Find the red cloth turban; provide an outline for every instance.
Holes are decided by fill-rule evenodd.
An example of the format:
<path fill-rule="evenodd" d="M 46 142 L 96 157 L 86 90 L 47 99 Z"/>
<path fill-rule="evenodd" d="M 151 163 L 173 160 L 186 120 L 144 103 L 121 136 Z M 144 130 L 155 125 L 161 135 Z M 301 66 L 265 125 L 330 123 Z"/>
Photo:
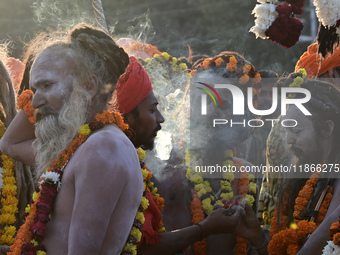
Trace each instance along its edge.
<path fill-rule="evenodd" d="M 118 110 L 121 114 L 125 114 L 130 112 L 148 96 L 152 89 L 152 85 L 149 76 L 145 70 L 137 60 L 135 57 L 131 56 L 130 59 L 130 63 L 126 71 L 120 78 L 117 84 L 116 89 L 117 93 L 116 100 Z"/>

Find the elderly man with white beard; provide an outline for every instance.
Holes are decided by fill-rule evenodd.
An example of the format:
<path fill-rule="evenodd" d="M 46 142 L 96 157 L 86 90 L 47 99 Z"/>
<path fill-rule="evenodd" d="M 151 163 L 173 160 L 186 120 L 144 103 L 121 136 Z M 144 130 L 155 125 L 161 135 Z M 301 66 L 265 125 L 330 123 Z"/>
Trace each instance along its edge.
<path fill-rule="evenodd" d="M 104 32 L 85 25 L 79 25 L 60 37 L 55 36 L 43 43 L 39 43 L 30 75 L 30 86 L 33 91 L 24 91 L 18 101 L 18 105 L 22 109 L 13 121 L 1 142 L 1 151 L 27 164 L 35 164 L 41 177 L 39 183 L 40 192 L 33 195 L 33 202 L 29 208 L 25 223 L 19 230 L 10 254 L 28 254 L 48 251 L 48 254 L 120 254 L 128 237 L 142 197 L 143 184 L 137 155 L 133 146 L 123 132 L 127 128 L 118 112 L 105 112 L 107 102 L 111 97 L 118 79 L 124 72 L 130 60 L 122 48 L 118 47 L 113 39 Z"/>

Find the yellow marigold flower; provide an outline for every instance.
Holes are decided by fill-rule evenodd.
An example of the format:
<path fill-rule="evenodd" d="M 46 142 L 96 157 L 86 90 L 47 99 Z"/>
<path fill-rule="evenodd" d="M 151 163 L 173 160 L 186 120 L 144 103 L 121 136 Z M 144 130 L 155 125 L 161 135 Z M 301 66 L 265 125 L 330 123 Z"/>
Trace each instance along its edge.
<path fill-rule="evenodd" d="M 178 65 L 180 66 L 179 67 L 184 70 L 188 68 L 186 64 L 187 63 L 182 63 Z"/>
<path fill-rule="evenodd" d="M 202 206 L 205 211 L 208 215 L 212 212 L 214 208 L 213 207 L 211 204 L 211 199 L 209 198 L 205 198 L 207 199 L 202 200 Z"/>
<path fill-rule="evenodd" d="M 138 156 L 140 161 L 143 161 L 145 158 L 146 154 L 144 150 L 140 148 L 137 150 Z"/>
<path fill-rule="evenodd" d="M 12 160 L 8 158 L 7 157 L 4 161 L 3 159 L 3 167 L 4 171 L 8 171 L 12 172 L 13 166 L 14 168 L 14 164 Z"/>
<path fill-rule="evenodd" d="M 231 191 L 232 189 L 231 185 L 229 181 L 221 181 L 221 189 L 224 191 Z"/>
<path fill-rule="evenodd" d="M 196 184 L 194 187 L 195 190 L 198 191 L 202 189 L 204 189 L 204 187 L 205 187 L 203 183 L 198 183 L 200 184 Z"/>
<path fill-rule="evenodd" d="M 174 63 L 177 63 L 177 58 L 175 57 L 173 57 L 172 60 Z"/>
<path fill-rule="evenodd" d="M 163 227 L 158 228 L 158 232 L 165 232 L 165 227 L 161 226 Z"/>
<path fill-rule="evenodd" d="M 38 195 L 39 194 L 35 191 L 32 195 L 32 198 L 33 202 L 37 199 Z"/>
<path fill-rule="evenodd" d="M 12 226 L 6 226 L 4 229 L 4 234 L 7 235 L 14 236 L 16 232 L 16 227 Z"/>
<path fill-rule="evenodd" d="M 204 69 L 209 69 L 210 67 L 210 58 L 206 58 L 203 62 L 202 64 Z"/>
<path fill-rule="evenodd" d="M 203 188 L 197 192 L 198 197 L 201 197 L 207 193 L 207 190 Z"/>
<path fill-rule="evenodd" d="M 144 181 L 144 186 L 143 191 L 147 190 L 146 189 L 146 183 Z"/>
<path fill-rule="evenodd" d="M 249 185 L 249 191 L 254 193 L 255 195 L 257 192 L 256 188 L 257 186 L 255 183 L 251 182 L 250 182 Z"/>
<path fill-rule="evenodd" d="M 159 54 L 154 54 L 153 58 L 155 58 L 159 57 Z"/>
<path fill-rule="evenodd" d="M 148 208 L 149 204 L 149 200 L 147 199 L 143 196 L 141 202 L 142 203 L 140 203 L 144 210 L 146 210 Z"/>
<path fill-rule="evenodd" d="M 16 220 L 15 216 L 12 214 L 4 214 L 0 215 L 0 224 L 5 225 L 13 224 Z"/>
<path fill-rule="evenodd" d="M 247 193 L 245 198 L 250 206 L 252 207 L 253 204 L 255 200 L 253 196 L 248 194 Z"/>
<path fill-rule="evenodd" d="M 233 166 L 233 161 L 231 160 L 227 160 L 223 162 L 223 166 L 228 166 L 226 167 L 230 166 Z"/>
<path fill-rule="evenodd" d="M 12 205 L 7 205 L 2 207 L 1 209 L 1 213 L 10 214 L 14 214 L 18 212 L 18 209 L 16 205 L 10 204 Z"/>
<path fill-rule="evenodd" d="M 25 212 L 28 214 L 32 213 L 31 212 L 30 204 L 28 204 L 25 209 Z"/>
<path fill-rule="evenodd" d="M 239 83 L 243 85 L 247 83 L 249 80 L 249 76 L 246 74 L 244 74 L 244 75 L 240 77 L 239 82 Z"/>
<path fill-rule="evenodd" d="M 146 179 L 148 175 L 148 171 L 146 169 L 142 169 L 142 173 L 144 181 Z"/>
<path fill-rule="evenodd" d="M 233 192 L 229 192 L 227 193 L 221 193 L 220 198 L 223 199 L 231 200 L 233 197 Z"/>
<path fill-rule="evenodd" d="M 157 193 L 158 192 L 158 188 L 156 187 L 154 187 L 153 193 Z"/>
<path fill-rule="evenodd" d="M 165 59 L 169 60 L 169 54 L 167 52 L 163 52 L 162 55 Z"/>
<path fill-rule="evenodd" d="M 254 181 L 255 180 L 255 176 L 252 174 L 248 174 L 248 176 L 247 176 L 249 181 Z"/>
<path fill-rule="evenodd" d="M 81 126 L 79 132 L 81 134 L 85 135 L 89 135 L 91 132 L 90 128 L 88 124 L 85 124 Z"/>
<path fill-rule="evenodd" d="M 223 205 L 223 204 L 221 200 L 217 200 L 216 203 L 217 204 Z"/>
<path fill-rule="evenodd" d="M 124 251 L 130 252 L 134 255 L 138 254 L 137 253 L 137 246 L 135 244 L 128 242 L 127 242 L 123 250 Z"/>
<path fill-rule="evenodd" d="M 233 150 L 228 149 L 225 154 L 226 157 L 230 157 L 233 158 L 233 153 L 234 155 Z"/>
<path fill-rule="evenodd" d="M 37 255 L 46 255 L 48 254 L 44 251 L 39 250 L 38 252 L 37 250 Z"/>
<path fill-rule="evenodd" d="M 1 202 L 3 206 L 7 205 L 18 204 L 18 201 L 15 196 L 9 196 L 5 198 L 1 198 Z"/>
<path fill-rule="evenodd" d="M 298 229 L 298 225 L 294 222 L 290 223 L 290 228 L 294 230 L 297 230 Z"/>
<path fill-rule="evenodd" d="M 293 83 L 290 84 L 289 87 L 301 87 L 302 83 L 303 85 L 304 80 L 303 78 L 298 76 L 298 77 L 295 78 L 293 82 Z"/>
<path fill-rule="evenodd" d="M 307 77 L 307 73 L 305 69 L 304 68 L 300 68 L 297 72 L 302 74 L 302 77 L 305 79 Z"/>
<path fill-rule="evenodd" d="M 190 177 L 190 181 L 193 181 L 191 182 L 198 184 L 196 183 L 200 183 L 204 180 L 203 179 L 200 175 L 196 174 L 192 174 Z"/>
<path fill-rule="evenodd" d="M 147 63 L 150 62 L 151 59 L 150 58 L 146 58 L 144 61 Z"/>
<path fill-rule="evenodd" d="M 2 192 L 2 196 L 7 196 L 5 197 L 11 196 L 15 196 L 17 193 L 17 186 L 12 184 L 8 184 L 4 186 Z"/>
<path fill-rule="evenodd" d="M 131 235 L 137 239 L 137 242 L 140 242 L 142 235 L 141 231 L 135 227 L 133 227 L 130 233 Z"/>
<path fill-rule="evenodd" d="M 136 215 L 135 219 L 138 221 L 142 224 L 144 224 L 145 220 L 144 214 L 141 212 L 137 212 Z"/>
<path fill-rule="evenodd" d="M 13 236 L 2 234 L 4 235 L 1 235 L 0 239 L 0 243 L 6 245 L 12 245 L 14 241 L 14 237 Z"/>
<path fill-rule="evenodd" d="M 223 61 L 223 60 L 220 56 L 219 58 L 215 60 L 215 63 L 217 67 L 220 67 L 222 65 Z"/>
<path fill-rule="evenodd" d="M 31 242 L 34 246 L 37 246 L 39 244 L 36 240 L 32 239 Z"/>
<path fill-rule="evenodd" d="M 233 181 L 234 179 L 234 173 L 232 172 L 223 172 L 222 174 L 223 178 L 230 180 L 228 181 Z"/>
<path fill-rule="evenodd" d="M 10 184 L 15 185 L 16 185 L 16 182 L 15 177 L 11 176 L 6 176 L 8 177 L 4 177 L 3 180 L 4 185 Z"/>

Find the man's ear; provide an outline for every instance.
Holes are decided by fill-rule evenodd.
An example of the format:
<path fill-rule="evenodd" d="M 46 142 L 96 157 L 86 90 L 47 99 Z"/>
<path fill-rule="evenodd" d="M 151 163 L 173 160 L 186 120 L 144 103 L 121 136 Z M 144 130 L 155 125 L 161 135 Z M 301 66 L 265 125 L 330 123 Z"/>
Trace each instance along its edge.
<path fill-rule="evenodd" d="M 325 121 L 321 128 L 321 135 L 326 138 L 330 137 L 333 133 L 334 129 L 334 122 L 332 120 L 329 120 Z"/>
<path fill-rule="evenodd" d="M 99 86 L 98 83 L 98 79 L 96 75 L 91 75 L 89 79 L 89 85 L 88 90 L 91 96 L 91 99 L 97 94 Z"/>

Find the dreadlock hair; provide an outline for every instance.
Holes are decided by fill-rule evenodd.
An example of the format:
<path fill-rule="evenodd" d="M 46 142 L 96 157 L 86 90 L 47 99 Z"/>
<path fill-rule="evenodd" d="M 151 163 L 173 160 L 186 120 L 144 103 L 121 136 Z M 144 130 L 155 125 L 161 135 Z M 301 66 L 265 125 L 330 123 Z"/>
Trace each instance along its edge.
<path fill-rule="evenodd" d="M 79 24 L 69 31 L 64 33 L 57 32 L 47 36 L 42 36 L 30 49 L 31 58 L 35 58 L 39 54 L 46 49 L 70 49 L 73 53 L 74 59 L 77 64 L 76 71 L 84 87 L 89 86 L 89 81 L 92 75 L 95 75 L 98 81 L 99 87 L 97 94 L 100 101 L 107 102 L 111 99 L 112 94 L 119 78 L 124 72 L 129 63 L 129 58 L 123 48 L 119 47 L 111 36 L 105 32 L 101 30 L 85 24 Z"/>
<path fill-rule="evenodd" d="M 332 149 L 328 159 L 328 163 L 340 163 L 340 145 L 338 142 L 340 138 L 340 91 L 335 88 L 331 83 L 321 81 L 317 79 L 305 79 L 300 88 L 306 88 L 311 94 L 311 99 L 306 103 L 304 105 L 308 111 L 313 115 L 308 117 L 312 120 L 315 130 L 320 134 L 321 129 L 325 127 L 327 119 L 333 121 L 334 125 L 334 129 L 332 134 L 333 138 Z M 285 209 L 287 212 L 290 220 L 293 220 L 293 216 L 295 200 L 299 192 L 308 179 L 300 178 L 301 179 L 289 180 L 285 180 L 282 184 L 282 186 L 278 195 L 278 211 L 283 205 L 283 199 L 287 190 L 289 190 L 289 195 L 287 198 L 287 205 Z M 293 73 L 287 78 L 280 79 L 278 83 L 278 87 L 287 87 L 292 83 L 294 78 L 303 75 L 299 73 Z M 303 96 L 299 93 L 297 93 L 295 98 L 302 98 Z"/>

